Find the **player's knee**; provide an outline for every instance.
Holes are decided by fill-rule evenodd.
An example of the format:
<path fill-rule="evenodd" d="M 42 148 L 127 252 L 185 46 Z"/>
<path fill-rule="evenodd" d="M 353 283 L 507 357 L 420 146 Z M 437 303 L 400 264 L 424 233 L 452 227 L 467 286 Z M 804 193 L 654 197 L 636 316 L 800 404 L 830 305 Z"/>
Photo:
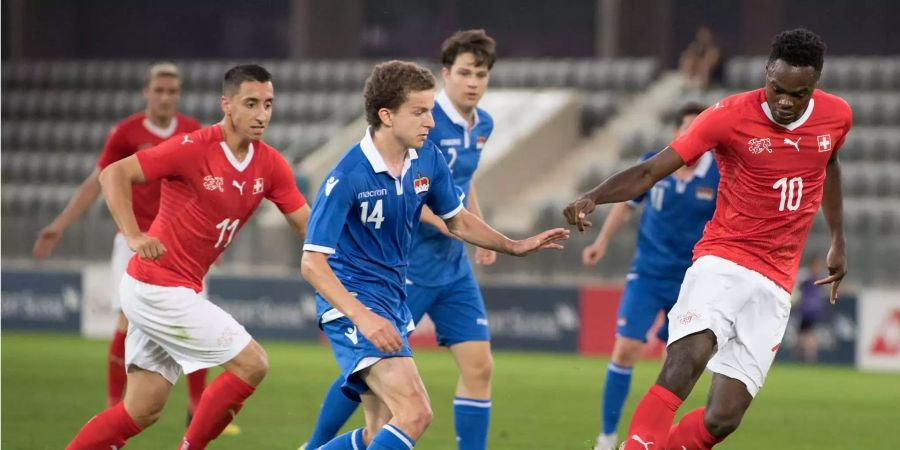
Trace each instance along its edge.
<path fill-rule="evenodd" d="M 491 354 L 485 357 L 471 360 L 464 365 L 461 371 L 463 376 L 470 382 L 485 384 L 490 382 L 494 367 L 494 362 Z"/>
<path fill-rule="evenodd" d="M 268 372 L 269 368 L 269 364 L 266 352 L 259 344 L 254 341 L 247 348 L 243 353 L 239 356 L 241 360 L 238 368 L 239 372 L 237 375 L 254 386 L 259 384 L 264 378 Z"/>
<path fill-rule="evenodd" d="M 130 403 L 126 404 L 126 411 L 133 421 L 140 429 L 144 429 L 154 424 L 160 418 L 164 408 L 165 402 L 163 401 L 153 401 L 139 404 Z"/>
<path fill-rule="evenodd" d="M 704 424 L 711 435 L 721 439 L 733 433 L 738 427 L 741 421 L 742 414 L 735 412 L 729 411 L 719 408 L 709 408 L 705 411 L 704 418 Z"/>
<path fill-rule="evenodd" d="M 421 399 L 417 399 L 401 411 L 396 416 L 403 430 L 411 434 L 414 439 L 418 439 L 431 423 L 433 416 L 433 412 L 427 399 L 423 396 Z"/>

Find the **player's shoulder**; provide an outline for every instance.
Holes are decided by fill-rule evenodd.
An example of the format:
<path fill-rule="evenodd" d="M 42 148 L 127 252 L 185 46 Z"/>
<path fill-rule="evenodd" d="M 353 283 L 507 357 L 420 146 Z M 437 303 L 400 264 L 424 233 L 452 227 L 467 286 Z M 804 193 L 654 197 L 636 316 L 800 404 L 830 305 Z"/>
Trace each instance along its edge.
<path fill-rule="evenodd" d="M 441 151 L 437 144 L 431 140 L 426 140 L 422 147 L 416 150 L 416 154 L 417 158 L 424 162 L 432 162 L 436 160 Z"/>
<path fill-rule="evenodd" d="M 139 112 L 131 115 L 121 120 L 114 125 L 112 129 L 113 132 L 126 132 L 143 126 L 143 123 L 146 117 L 143 112 Z"/>
<path fill-rule="evenodd" d="M 180 130 L 183 130 L 183 132 L 188 132 L 200 129 L 202 128 L 201 123 L 196 118 L 179 113 L 176 113 L 176 117 L 178 121 Z"/>
<path fill-rule="evenodd" d="M 367 162 L 367 159 L 362 149 L 361 144 L 358 142 L 347 150 L 337 162 L 332 170 L 332 174 L 345 174 L 350 175 L 361 172 Z"/>
<path fill-rule="evenodd" d="M 816 103 L 816 108 L 822 108 L 827 113 L 843 117 L 852 117 L 852 109 L 847 101 L 838 95 L 827 92 L 817 88 L 814 92 L 813 97 Z"/>
<path fill-rule="evenodd" d="M 725 97 L 711 105 L 706 109 L 709 111 L 721 111 L 727 113 L 740 113 L 749 108 L 758 108 L 760 103 L 764 101 L 764 93 L 762 89 L 747 91 L 734 94 Z"/>
<path fill-rule="evenodd" d="M 494 122 L 492 116 L 485 110 L 479 107 L 476 107 L 476 113 L 478 118 L 479 124 L 483 124 L 486 126 L 493 127 Z"/>

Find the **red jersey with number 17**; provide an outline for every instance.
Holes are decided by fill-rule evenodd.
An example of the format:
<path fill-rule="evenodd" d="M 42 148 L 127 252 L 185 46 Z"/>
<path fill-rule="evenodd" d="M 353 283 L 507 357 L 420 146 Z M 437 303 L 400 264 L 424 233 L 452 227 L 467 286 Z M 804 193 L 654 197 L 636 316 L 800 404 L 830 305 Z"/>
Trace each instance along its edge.
<path fill-rule="evenodd" d="M 708 149 L 714 148 L 721 178 L 715 213 L 694 250 L 694 259 L 707 255 L 714 255 L 731 261 L 768 277 L 788 292 L 792 290 L 805 240 L 822 199 L 826 165 L 842 145 L 851 127 L 852 117 L 851 109 L 843 99 L 819 90 L 814 91 L 805 113 L 792 124 L 782 125 L 775 122 L 766 102 L 764 88 L 727 97 L 701 113 L 686 132 L 672 143 L 671 147 L 688 163 L 695 161 Z"/>
<path fill-rule="evenodd" d="M 269 199 L 285 214 L 296 211 L 306 204 L 305 199 L 298 190 L 289 164 L 275 149 L 260 141 L 253 141 L 243 161 L 238 161 L 225 141 L 220 125 L 213 125 L 175 139 L 171 139 L 156 147 L 136 153 L 146 181 L 163 180 L 159 213 L 146 234 L 159 239 L 167 251 L 156 261 L 133 256 L 126 271 L 131 277 L 146 283 L 161 286 L 190 288 L 198 292 L 202 290 L 202 281 L 210 266 L 232 241 L 236 234 L 251 216 L 263 198 Z"/>

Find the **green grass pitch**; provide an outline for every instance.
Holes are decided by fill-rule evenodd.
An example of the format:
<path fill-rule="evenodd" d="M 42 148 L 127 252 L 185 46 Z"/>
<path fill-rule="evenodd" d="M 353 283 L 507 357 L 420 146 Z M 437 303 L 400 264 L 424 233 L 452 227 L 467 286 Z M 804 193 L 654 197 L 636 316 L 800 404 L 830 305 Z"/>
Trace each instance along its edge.
<path fill-rule="evenodd" d="M 717 449 L 749 449 L 834 450 L 900 448 L 900 378 L 896 375 L 859 373 L 851 368 L 820 366 L 775 365 L 764 388 L 748 412 L 740 429 Z M 104 408 L 106 342 L 86 340 L 75 336 L 44 334 L 2 333 L 2 450 L 62 449 L 87 419 Z M 606 360 L 576 356 L 517 352 L 497 352 L 489 449 L 495 450 L 541 449 L 564 450 L 588 450 L 599 428 L 599 401 Z M 224 436 L 213 442 L 210 449 L 295 449 L 310 433 L 323 394 L 337 372 L 329 349 L 323 345 L 266 342 L 272 371 L 237 418 L 243 432 L 237 436 Z M 428 450 L 455 450 L 451 403 L 457 374 L 449 354 L 443 351 L 419 351 L 415 358 L 432 397 L 434 421 L 416 447 Z M 183 379 L 176 387 L 160 422 L 129 442 L 127 449 L 176 449 L 184 430 L 186 397 Z M 626 406 L 624 428 L 638 398 L 643 394 L 658 372 L 659 362 L 647 361 L 636 367 L 632 393 Z M 710 379 L 705 375 L 682 409 L 682 413 L 703 403 Z M 361 424 L 361 415 L 356 415 L 350 424 Z"/>

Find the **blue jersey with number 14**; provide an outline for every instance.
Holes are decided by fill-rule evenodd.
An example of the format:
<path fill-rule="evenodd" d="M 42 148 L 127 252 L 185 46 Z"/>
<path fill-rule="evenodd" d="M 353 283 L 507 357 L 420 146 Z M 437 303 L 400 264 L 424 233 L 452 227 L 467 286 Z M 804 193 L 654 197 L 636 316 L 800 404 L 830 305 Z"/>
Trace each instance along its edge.
<path fill-rule="evenodd" d="M 470 189 L 473 175 L 479 164 L 482 149 L 493 130 L 493 121 L 490 115 L 482 109 L 476 108 L 476 119 L 471 127 L 453 106 L 445 92 L 440 92 L 436 98 L 434 112 L 435 127 L 429 132 L 428 141 L 436 145 L 444 155 L 458 190 L 462 195 L 465 205 Z M 460 279 L 471 271 L 464 245 L 461 241 L 446 236 L 432 226 L 424 223 L 419 226 L 414 239 L 410 260 L 408 275 L 410 281 L 419 286 L 443 286 Z"/>

